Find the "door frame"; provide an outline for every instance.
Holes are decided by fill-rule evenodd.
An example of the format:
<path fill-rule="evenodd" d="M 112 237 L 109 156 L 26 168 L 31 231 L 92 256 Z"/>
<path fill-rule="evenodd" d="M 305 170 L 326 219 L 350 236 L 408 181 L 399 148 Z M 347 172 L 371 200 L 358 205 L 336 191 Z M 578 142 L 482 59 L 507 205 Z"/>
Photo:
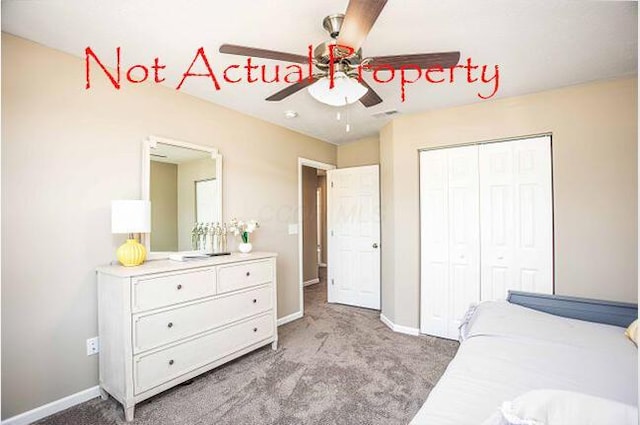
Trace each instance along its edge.
<path fill-rule="evenodd" d="M 298 157 L 298 209 L 297 225 L 298 233 L 298 263 L 299 309 L 299 317 L 303 317 L 304 313 L 304 289 L 303 266 L 303 198 L 302 175 L 302 167 L 306 166 L 317 169 L 326 170 L 324 171 L 331 170 L 338 168 L 334 164 L 326 163 L 302 157 Z"/>

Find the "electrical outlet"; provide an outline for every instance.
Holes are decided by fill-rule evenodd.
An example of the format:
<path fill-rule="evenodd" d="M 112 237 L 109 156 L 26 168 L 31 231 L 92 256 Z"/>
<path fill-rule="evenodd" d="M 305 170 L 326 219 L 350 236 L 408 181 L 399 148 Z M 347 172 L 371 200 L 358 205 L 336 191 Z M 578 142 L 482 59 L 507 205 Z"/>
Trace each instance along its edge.
<path fill-rule="evenodd" d="M 86 340 L 86 346 L 87 356 L 96 355 L 99 351 L 99 339 L 98 337 L 94 337 Z"/>
<path fill-rule="evenodd" d="M 289 224 L 288 227 L 288 233 L 289 235 L 293 235 L 298 234 L 298 224 Z"/>

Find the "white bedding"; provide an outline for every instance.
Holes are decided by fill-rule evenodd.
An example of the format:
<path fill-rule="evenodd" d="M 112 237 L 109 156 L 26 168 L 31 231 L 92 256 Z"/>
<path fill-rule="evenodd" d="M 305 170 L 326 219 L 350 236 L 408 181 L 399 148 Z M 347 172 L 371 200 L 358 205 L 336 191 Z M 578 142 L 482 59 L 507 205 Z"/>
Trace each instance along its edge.
<path fill-rule="evenodd" d="M 558 317 L 505 302 L 484 302 L 479 305 L 462 328 L 462 343 L 457 354 L 419 412 L 412 421 L 411 425 L 479 425 L 503 403 L 533 389 L 555 389 L 577 391 L 637 406 L 637 348 L 624 335 L 624 328 Z"/>

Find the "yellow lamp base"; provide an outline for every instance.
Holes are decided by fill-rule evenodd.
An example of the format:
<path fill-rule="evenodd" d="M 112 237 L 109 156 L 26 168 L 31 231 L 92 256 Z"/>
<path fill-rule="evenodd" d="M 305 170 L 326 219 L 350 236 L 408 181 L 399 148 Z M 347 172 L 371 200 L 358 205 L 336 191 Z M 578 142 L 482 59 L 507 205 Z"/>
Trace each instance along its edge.
<path fill-rule="evenodd" d="M 122 265 L 128 267 L 137 266 L 141 264 L 145 261 L 146 257 L 146 248 L 135 239 L 129 239 L 117 249 L 116 254 L 117 258 Z"/>

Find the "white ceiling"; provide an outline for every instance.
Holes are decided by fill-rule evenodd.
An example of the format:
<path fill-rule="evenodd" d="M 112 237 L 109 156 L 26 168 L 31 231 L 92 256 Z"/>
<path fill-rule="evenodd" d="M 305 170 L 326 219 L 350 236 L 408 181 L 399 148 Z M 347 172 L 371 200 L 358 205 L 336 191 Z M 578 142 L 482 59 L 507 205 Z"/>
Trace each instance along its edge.
<path fill-rule="evenodd" d="M 375 134 L 390 118 L 374 118 L 371 114 L 394 109 L 403 114 L 482 101 L 475 94 L 481 86 L 463 83 L 434 85 L 422 82 L 407 86 L 407 101 L 401 103 L 399 81 L 382 85 L 366 77 L 385 102 L 368 109 L 357 103 L 347 108 L 352 130 L 346 134 L 344 124 L 335 119 L 336 109 L 316 102 L 303 90 L 280 102 L 267 102 L 262 100 L 287 84 L 225 84 L 220 73 L 229 64 L 244 64 L 244 57 L 219 54 L 218 49 L 222 42 L 304 54 L 309 44 L 315 45 L 328 38 L 320 23 L 326 15 L 345 11 L 348 0 L 301 1 L 297 0 L 233 0 L 229 1 L 191 0 L 178 2 L 169 0 L 2 0 L 2 30 L 82 58 L 88 45 L 106 62 L 115 65 L 115 47 L 122 46 L 122 65 L 150 64 L 156 56 L 166 67 L 166 85 L 174 89 L 199 48 L 203 46 L 223 89 L 215 92 L 210 80 L 203 78 L 190 78 L 180 91 L 336 144 Z M 396 0 L 388 3 L 363 46 L 364 56 L 460 50 L 462 63 L 470 56 L 476 64 L 500 65 L 500 88 L 495 98 L 514 96 L 589 81 L 637 73 L 637 3 L 552 0 L 478 0 L 474 1 Z M 284 110 L 296 110 L 300 116 L 290 120 L 284 119 Z M 280 62 L 255 60 L 272 66 Z M 489 85 L 480 90 L 486 93 Z"/>

